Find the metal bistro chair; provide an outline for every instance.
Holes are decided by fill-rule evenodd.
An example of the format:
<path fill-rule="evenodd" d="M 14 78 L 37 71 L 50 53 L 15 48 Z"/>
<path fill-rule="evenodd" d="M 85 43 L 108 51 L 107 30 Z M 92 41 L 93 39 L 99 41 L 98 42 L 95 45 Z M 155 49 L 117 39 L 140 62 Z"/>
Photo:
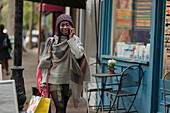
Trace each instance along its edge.
<path fill-rule="evenodd" d="M 95 100 L 95 105 L 91 105 L 90 102 L 92 95 L 93 94 L 94 95 L 95 94 L 97 96 L 95 93 L 97 93 L 99 89 L 99 91 L 104 91 L 111 90 L 111 88 L 107 88 L 103 89 L 102 88 L 98 89 L 96 83 L 95 78 L 91 76 L 91 81 L 90 82 L 86 82 L 87 87 L 85 87 L 85 91 L 87 96 L 87 101 L 88 113 L 90 113 L 90 108 L 95 108 L 97 113 L 99 110 L 99 109 L 102 109 L 102 106 L 101 105 L 97 105 L 96 101 Z M 93 63 L 89 65 L 92 69 L 93 68 L 91 71 L 95 71 L 93 70 L 96 68 L 94 68 L 95 65 L 97 63 Z"/>
<path fill-rule="evenodd" d="M 163 80 L 163 90 L 164 104 L 164 111 L 165 113 L 169 113 L 169 111 L 170 103 L 167 103 L 166 100 L 169 96 L 170 99 L 170 72 L 168 72 L 164 75 Z"/>
<path fill-rule="evenodd" d="M 138 93 L 141 82 L 143 75 L 143 69 L 138 65 L 133 65 L 126 68 L 125 68 L 121 75 L 119 80 L 117 80 L 117 84 L 116 85 L 118 86 L 115 90 L 115 85 L 113 86 L 111 87 L 114 87 L 112 90 L 108 91 L 105 92 L 111 102 L 111 106 L 109 112 L 111 112 L 111 110 L 117 111 L 118 113 L 123 110 L 127 113 L 128 112 L 138 112 L 138 111 L 135 105 L 134 106 L 134 102 Z M 119 99 L 121 99 L 121 104 L 119 100 Z M 129 101 L 124 101 L 125 99 Z M 132 109 L 132 105 L 133 107 L 135 109 Z"/>

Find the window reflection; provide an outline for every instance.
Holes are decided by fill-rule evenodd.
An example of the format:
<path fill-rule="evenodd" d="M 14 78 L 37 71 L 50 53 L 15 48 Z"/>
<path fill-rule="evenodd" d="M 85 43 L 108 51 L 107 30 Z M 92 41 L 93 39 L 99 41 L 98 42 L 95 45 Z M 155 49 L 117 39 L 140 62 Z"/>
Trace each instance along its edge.
<path fill-rule="evenodd" d="M 142 60 L 149 60 L 150 46 L 150 32 L 151 20 L 151 16 L 152 0 L 116 0 L 114 1 L 113 2 L 113 9 L 112 14 L 113 12 L 112 21 L 112 29 L 111 50 L 111 54 L 115 56 L 122 57 L 137 59 Z"/>
<path fill-rule="evenodd" d="M 166 8 L 165 23 L 165 28 L 164 43 L 164 51 L 163 66 L 163 74 L 162 78 L 165 74 L 166 73 L 170 71 L 170 0 L 167 0 L 166 4 Z"/>

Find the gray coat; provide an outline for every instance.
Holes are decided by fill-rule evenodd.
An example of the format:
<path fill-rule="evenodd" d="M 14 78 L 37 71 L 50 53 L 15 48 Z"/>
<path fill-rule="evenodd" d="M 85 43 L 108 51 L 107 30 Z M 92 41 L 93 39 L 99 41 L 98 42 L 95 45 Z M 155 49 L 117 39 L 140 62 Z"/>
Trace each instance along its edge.
<path fill-rule="evenodd" d="M 88 64 L 86 58 L 84 54 L 84 50 L 80 41 L 80 38 L 79 38 L 74 35 L 72 39 L 67 40 L 67 38 L 65 38 L 65 40 L 58 44 L 58 37 L 55 37 L 55 40 L 52 45 L 51 43 L 51 39 L 47 40 L 46 46 L 38 67 L 39 69 L 43 69 L 42 74 L 42 83 L 48 82 L 47 81 L 48 71 L 50 71 L 49 81 L 48 83 L 53 84 L 69 84 L 73 97 L 74 107 L 77 108 L 80 101 L 80 98 L 83 87 L 83 81 L 89 81 L 90 72 Z"/>
<path fill-rule="evenodd" d="M 42 57 L 39 64 L 39 68 L 41 68 L 43 69 L 42 74 L 42 83 L 46 83 L 47 81 L 48 69 L 50 69 L 50 74 L 49 83 L 54 84 L 68 84 L 69 82 L 69 59 L 70 61 L 69 56 L 65 56 L 64 58 L 67 60 L 62 60 L 62 63 L 56 64 L 55 62 L 61 57 L 62 59 L 63 55 L 63 53 L 67 52 L 66 51 L 58 50 L 58 46 L 57 48 L 56 46 L 61 44 L 57 44 L 58 42 L 58 37 L 56 36 L 54 36 L 54 41 L 52 45 L 51 46 L 51 42 L 50 37 L 46 42 L 45 49 L 43 53 Z M 73 54 L 74 54 L 76 59 L 80 59 L 83 56 L 84 52 L 84 47 L 83 49 L 82 44 L 80 38 L 75 35 L 74 35 L 72 39 L 66 40 L 61 43 L 66 43 L 65 47 L 62 46 L 63 50 L 67 48 L 68 45 L 70 49 L 72 53 Z M 54 58 L 51 58 L 51 47 L 53 48 L 52 53 L 52 57 Z M 58 52 L 56 51 L 60 51 L 60 53 Z"/>

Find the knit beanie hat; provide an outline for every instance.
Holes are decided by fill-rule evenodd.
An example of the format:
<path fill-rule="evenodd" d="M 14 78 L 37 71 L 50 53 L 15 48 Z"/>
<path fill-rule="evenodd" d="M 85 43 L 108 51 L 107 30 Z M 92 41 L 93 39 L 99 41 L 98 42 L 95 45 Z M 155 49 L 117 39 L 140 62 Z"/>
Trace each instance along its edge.
<path fill-rule="evenodd" d="M 57 19 L 56 24 L 57 28 L 62 21 L 66 21 L 70 22 L 71 26 L 73 26 L 72 17 L 68 15 L 64 14 L 61 14 Z"/>

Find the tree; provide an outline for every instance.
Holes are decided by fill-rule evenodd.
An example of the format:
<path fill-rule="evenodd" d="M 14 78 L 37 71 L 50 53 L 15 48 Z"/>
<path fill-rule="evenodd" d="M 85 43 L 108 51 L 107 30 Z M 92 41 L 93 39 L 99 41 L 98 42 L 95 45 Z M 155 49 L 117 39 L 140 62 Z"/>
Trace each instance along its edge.
<path fill-rule="evenodd" d="M 11 11 L 15 13 L 14 11 L 15 11 L 15 3 L 14 1 L 16 0 L 0 0 L 0 4 L 4 4 L 3 5 L 3 9 L 0 9 L 1 11 L 0 10 L 0 15 L 2 15 L 1 18 L 0 23 L 3 23 L 6 27 L 8 22 L 7 23 L 8 18 L 7 20 L 9 13 L 8 15 L 9 11 L 8 13 L 8 8 L 10 8 L 10 6 L 7 6 L 11 4 L 14 6 L 14 10 L 11 10 Z M 26 1 L 24 0 L 23 15 L 23 29 L 27 30 L 29 29 L 29 25 L 30 21 L 29 21 L 31 10 L 32 6 L 31 8 L 31 3 L 30 1 Z M 34 15 L 33 29 L 35 29 L 38 22 L 38 12 L 35 12 Z M 36 5 L 39 3 L 34 3 L 36 7 Z M 13 13 L 10 14 L 13 16 L 15 15 L 12 15 Z M 11 9 L 13 9 L 12 7 Z M 1 5 L 0 6 L 1 8 Z"/>
<path fill-rule="evenodd" d="M 8 35 L 12 37 L 14 37 L 14 26 L 15 12 L 15 0 L 10 0 L 10 2 L 8 2 L 8 12 L 7 23 L 7 27 Z"/>
<path fill-rule="evenodd" d="M 33 48 L 32 39 L 32 32 L 33 28 L 34 16 L 34 2 L 32 2 L 31 8 L 32 6 L 31 10 L 32 9 L 30 14 L 30 18 L 29 31 L 30 31 L 29 38 L 29 47 L 28 45 L 29 49 L 32 49 Z"/>
<path fill-rule="evenodd" d="M 7 23 L 8 11 L 8 0 L 2 0 L 3 5 L 3 9 L 1 11 L 2 18 L 1 23 L 4 24 L 5 27 L 7 27 Z"/>
<path fill-rule="evenodd" d="M 30 14 L 32 10 L 32 2 L 28 1 L 24 1 L 23 17 L 23 29 L 29 29 L 30 18 Z M 34 14 L 33 28 L 34 29 L 35 29 L 38 22 L 38 14 L 36 11 Z M 38 3 L 34 3 L 35 7 Z"/>
<path fill-rule="evenodd" d="M 3 7 L 3 5 L 2 0 L 0 0 L 0 23 L 1 25 L 2 16 L 1 15 L 1 11 Z"/>

